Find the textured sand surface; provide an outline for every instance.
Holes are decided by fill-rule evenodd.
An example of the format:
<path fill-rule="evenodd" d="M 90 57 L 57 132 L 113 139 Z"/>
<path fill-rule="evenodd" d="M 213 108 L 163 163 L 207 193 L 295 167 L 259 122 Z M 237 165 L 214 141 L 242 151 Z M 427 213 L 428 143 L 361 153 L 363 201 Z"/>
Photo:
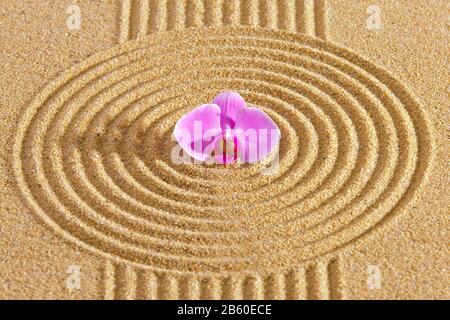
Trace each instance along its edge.
<path fill-rule="evenodd" d="M 1 26 L 0 129 L 2 133 L 0 232 L 0 298 L 131 299 L 222 299 L 399 299 L 448 298 L 448 253 L 449 173 L 448 8 L 446 1 L 380 1 L 383 29 L 370 31 L 366 27 L 368 1 L 264 1 L 233 1 L 199 0 L 123 1 L 78 2 L 82 16 L 81 30 L 67 30 L 66 23 L 68 2 L 37 1 L 27 5 L 6 1 L 0 5 Z M 260 175 L 261 166 L 235 166 L 175 165 L 170 159 L 173 125 L 184 113 L 227 89 L 238 90 L 248 102 L 266 111 L 282 130 L 279 172 L 273 176 Z M 70 266 L 80 267 L 81 289 L 69 290 L 66 285 Z M 380 273 L 380 289 L 369 288 L 374 276 L 367 271 L 375 266 Z"/>

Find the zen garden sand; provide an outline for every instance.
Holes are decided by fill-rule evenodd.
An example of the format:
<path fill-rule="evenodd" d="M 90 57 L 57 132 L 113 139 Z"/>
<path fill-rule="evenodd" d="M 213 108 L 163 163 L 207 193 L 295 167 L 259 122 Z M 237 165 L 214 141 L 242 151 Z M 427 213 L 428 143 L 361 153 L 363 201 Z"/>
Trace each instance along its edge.
<path fill-rule="evenodd" d="M 64 1 L 3 1 L 0 7 L 0 70 L 1 142 L 0 167 L 0 299 L 448 299 L 449 127 L 448 55 L 449 49 L 448 1 L 378 1 L 375 9 L 372 1 L 332 0 L 238 1 L 198 0 L 74 1 L 75 7 Z M 273 175 L 260 174 L 264 164 L 174 164 L 169 156 L 176 143 L 171 135 L 178 118 L 225 90 L 234 90 L 270 116 L 281 131 L 278 172 Z"/>

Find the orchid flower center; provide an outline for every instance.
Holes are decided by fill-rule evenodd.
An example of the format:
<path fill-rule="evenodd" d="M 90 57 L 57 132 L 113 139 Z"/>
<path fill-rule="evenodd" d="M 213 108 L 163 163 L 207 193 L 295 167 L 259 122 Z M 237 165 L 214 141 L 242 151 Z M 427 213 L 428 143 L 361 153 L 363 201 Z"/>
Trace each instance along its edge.
<path fill-rule="evenodd" d="M 233 134 L 231 130 L 226 130 L 222 135 L 217 138 L 214 149 L 214 154 L 217 161 L 221 163 L 226 164 L 235 161 L 237 158 L 237 151 L 238 147 L 237 140 L 236 136 Z"/>

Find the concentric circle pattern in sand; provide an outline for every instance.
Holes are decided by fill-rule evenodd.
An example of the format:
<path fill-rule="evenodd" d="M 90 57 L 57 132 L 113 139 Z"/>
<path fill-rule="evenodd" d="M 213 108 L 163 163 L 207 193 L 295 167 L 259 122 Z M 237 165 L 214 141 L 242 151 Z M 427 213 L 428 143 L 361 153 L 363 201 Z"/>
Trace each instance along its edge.
<path fill-rule="evenodd" d="M 223 28 L 215 30 L 189 30 L 154 35 L 145 40 L 135 41 L 91 57 L 61 75 L 40 93 L 25 112 L 19 124 L 15 144 L 14 165 L 18 184 L 27 202 L 53 229 L 81 245 L 109 257 L 160 270 L 209 272 L 224 271 L 248 271 L 282 267 L 333 252 L 372 230 L 401 210 L 421 184 L 430 162 L 432 144 L 428 125 L 415 98 L 389 73 L 344 48 L 306 36 L 260 29 Z M 262 108 L 276 121 L 282 132 L 279 173 L 272 176 L 261 175 L 259 165 L 234 166 L 175 164 L 171 161 L 171 152 L 176 143 L 170 138 L 175 122 L 186 112 L 198 105 L 210 101 L 217 93 L 229 89 L 238 90 L 249 103 Z"/>

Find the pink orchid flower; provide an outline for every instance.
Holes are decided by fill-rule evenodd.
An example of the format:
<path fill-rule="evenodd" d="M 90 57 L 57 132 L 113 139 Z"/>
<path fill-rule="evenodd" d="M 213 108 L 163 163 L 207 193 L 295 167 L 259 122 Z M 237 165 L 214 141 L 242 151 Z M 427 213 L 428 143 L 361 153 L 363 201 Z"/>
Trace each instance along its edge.
<path fill-rule="evenodd" d="M 188 155 L 197 160 L 204 161 L 214 158 L 218 163 L 225 164 L 231 163 L 239 159 L 245 163 L 252 163 L 262 159 L 272 152 L 279 142 L 281 135 L 280 131 L 275 123 L 267 114 L 255 107 L 248 107 L 242 97 L 236 92 L 229 91 L 219 94 L 212 103 L 199 106 L 179 119 L 175 126 L 174 133 L 175 138 L 181 147 Z"/>

